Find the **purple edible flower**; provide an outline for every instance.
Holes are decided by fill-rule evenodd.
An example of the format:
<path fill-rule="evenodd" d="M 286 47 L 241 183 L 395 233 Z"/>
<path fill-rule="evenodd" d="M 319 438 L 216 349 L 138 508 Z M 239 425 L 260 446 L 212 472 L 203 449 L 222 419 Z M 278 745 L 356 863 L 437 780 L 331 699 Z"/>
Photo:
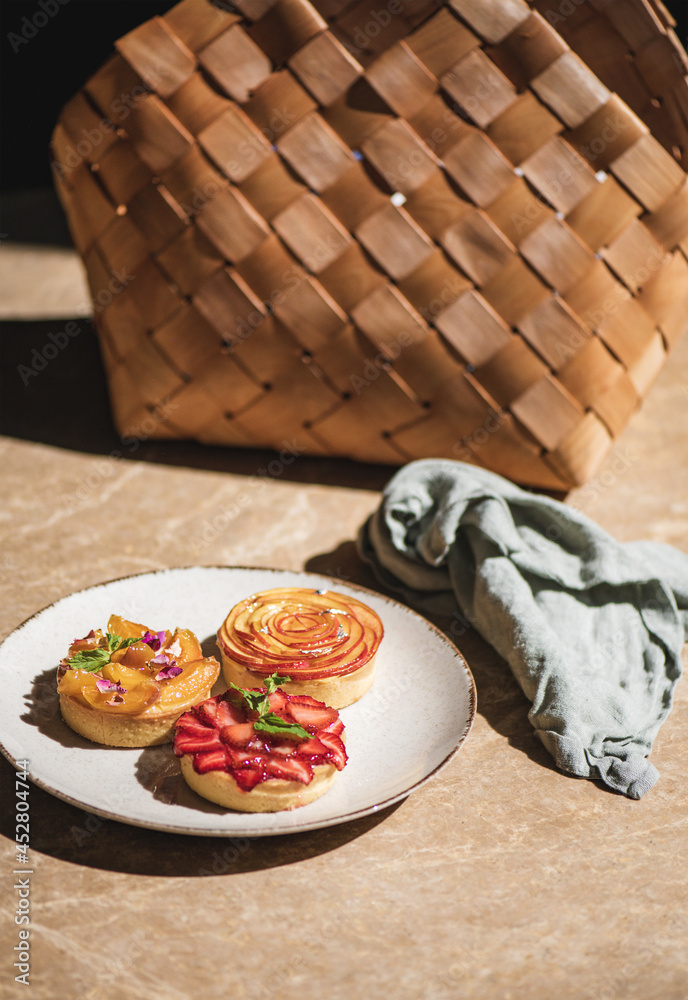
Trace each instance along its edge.
<path fill-rule="evenodd" d="M 89 633 L 85 636 L 80 639 L 75 637 L 72 644 L 76 644 L 78 642 L 84 641 L 95 638 L 95 632 L 92 628 Z"/>
<path fill-rule="evenodd" d="M 158 665 L 169 665 L 171 661 L 169 657 L 166 653 L 158 653 L 155 657 L 151 658 L 150 663 Z"/>
<path fill-rule="evenodd" d="M 169 667 L 158 672 L 155 677 L 156 680 L 162 680 L 174 677 L 182 673 L 182 668 L 177 666 L 173 660 Z"/>
<path fill-rule="evenodd" d="M 159 650 L 167 638 L 164 631 L 159 631 L 156 633 L 151 633 L 150 631 L 146 631 L 145 635 L 143 636 L 142 641 L 147 644 L 155 651 Z"/>
<path fill-rule="evenodd" d="M 97 678 L 95 683 L 100 693 L 104 693 L 114 691 L 118 694 L 124 694 L 127 690 L 118 681 L 116 684 L 109 680 L 102 678 Z M 116 702 L 106 702 L 112 704 Z"/>

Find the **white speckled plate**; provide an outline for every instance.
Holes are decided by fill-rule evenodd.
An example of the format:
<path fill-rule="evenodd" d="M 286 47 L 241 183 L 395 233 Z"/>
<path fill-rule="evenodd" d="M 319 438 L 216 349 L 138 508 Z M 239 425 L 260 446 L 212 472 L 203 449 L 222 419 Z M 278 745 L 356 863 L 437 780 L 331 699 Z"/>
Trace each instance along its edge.
<path fill-rule="evenodd" d="M 403 798 L 428 780 L 457 752 L 471 729 L 476 703 L 474 681 L 460 652 L 439 630 L 407 607 L 371 591 L 318 575 L 267 569 L 196 567 L 158 571 L 111 581 L 71 595 L 46 608 L 15 630 L 0 648 L 0 748 L 13 764 L 27 759 L 29 775 L 35 783 L 63 800 L 106 818 L 164 831 L 209 836 L 262 836 L 312 830 L 366 816 Z M 170 745 L 141 749 L 105 748 L 79 737 L 61 719 L 55 687 L 55 669 L 73 638 L 105 624 L 111 612 L 159 628 L 190 627 L 201 639 L 207 652 L 214 651 L 214 633 L 233 605 L 256 591 L 289 586 L 323 588 L 354 595 L 372 607 L 382 619 L 386 633 L 378 653 L 374 686 L 358 703 L 341 710 L 346 727 L 349 762 L 325 796 L 297 810 L 268 814 L 232 813 L 197 796 L 184 783 Z"/>

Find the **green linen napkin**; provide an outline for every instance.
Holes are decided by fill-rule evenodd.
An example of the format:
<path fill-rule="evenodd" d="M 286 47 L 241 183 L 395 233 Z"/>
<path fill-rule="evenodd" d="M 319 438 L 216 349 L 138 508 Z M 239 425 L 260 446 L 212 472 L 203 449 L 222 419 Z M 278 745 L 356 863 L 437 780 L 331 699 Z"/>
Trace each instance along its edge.
<path fill-rule="evenodd" d="M 421 460 L 403 467 L 387 484 L 381 505 L 361 530 L 358 549 L 384 584 L 401 592 L 407 601 L 429 611 L 461 613 L 509 664 L 532 706 L 529 717 L 538 735 L 563 772 L 601 781 L 636 800 L 651 788 L 659 774 L 647 756 L 661 724 L 670 712 L 673 690 L 681 674 L 681 648 L 688 635 L 688 555 L 658 542 L 619 543 L 579 511 L 547 497 L 533 494 L 486 470 L 453 460 Z"/>

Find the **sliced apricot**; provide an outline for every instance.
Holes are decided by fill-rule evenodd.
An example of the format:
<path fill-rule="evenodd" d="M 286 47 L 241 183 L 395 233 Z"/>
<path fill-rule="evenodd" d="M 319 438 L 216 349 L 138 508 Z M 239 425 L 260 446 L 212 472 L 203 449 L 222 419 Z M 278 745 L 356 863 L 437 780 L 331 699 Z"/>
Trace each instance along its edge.
<path fill-rule="evenodd" d="M 87 671 L 81 670 L 68 669 L 61 678 L 58 684 L 58 692 L 65 695 L 79 698 L 82 702 L 85 701 L 84 696 L 84 689 L 89 688 L 97 693 L 97 688 L 96 684 L 97 676 Z"/>
<path fill-rule="evenodd" d="M 203 655 L 200 643 L 194 633 L 187 629 L 180 629 L 176 628 L 174 634 L 162 647 L 161 652 L 168 652 L 171 646 L 173 650 L 169 655 L 173 656 L 179 665 L 184 662 L 188 662 L 202 659 Z M 176 652 L 178 642 L 180 652 Z"/>
<path fill-rule="evenodd" d="M 94 632 L 93 636 L 88 636 L 74 641 L 69 648 L 68 654 L 69 658 L 78 652 L 88 649 L 92 649 L 97 647 L 103 643 L 103 631 L 99 629 Z"/>
<path fill-rule="evenodd" d="M 113 691 L 107 692 L 100 692 L 89 687 L 82 692 L 85 699 L 92 707 L 105 712 L 132 715 L 141 713 L 158 700 L 159 686 L 153 679 L 142 677 L 141 681 L 134 687 L 127 689 L 125 693 L 119 696 L 122 701 L 115 697 L 117 693 Z M 115 704 L 107 704 L 113 700 Z M 134 671 L 141 677 L 140 672 Z"/>
<path fill-rule="evenodd" d="M 219 665 L 214 658 L 201 658 L 181 665 L 182 673 L 160 682 L 161 688 L 158 704 L 161 709 L 171 709 L 191 702 L 210 688 L 219 675 Z"/>
<path fill-rule="evenodd" d="M 103 666 L 100 672 L 103 678 L 111 681 L 115 683 L 119 682 L 124 687 L 130 690 L 150 679 L 149 673 L 120 663 L 115 663 L 111 662 Z"/>
<path fill-rule="evenodd" d="M 128 670 L 125 677 L 120 667 L 116 676 L 112 670 L 113 665 L 109 664 L 103 668 L 104 678 L 115 683 L 120 682 L 126 690 L 114 704 L 106 704 L 115 700 L 116 691 L 101 692 L 97 686 L 98 675 L 87 671 L 75 670 L 68 670 L 58 684 L 58 693 L 77 698 L 81 703 L 106 712 L 131 715 L 141 713 L 158 699 L 159 684 L 136 670 Z M 127 682 L 131 685 L 128 689 Z"/>
<path fill-rule="evenodd" d="M 116 614 L 111 614 L 108 623 L 107 631 L 111 634 L 118 635 L 123 638 L 141 637 L 146 633 L 147 628 L 140 624 L 129 621 Z"/>
<path fill-rule="evenodd" d="M 134 669 L 143 670 L 156 653 L 147 643 L 142 642 L 138 642 L 123 649 L 118 650 L 113 653 L 111 658 L 111 662 L 120 664 Z"/>

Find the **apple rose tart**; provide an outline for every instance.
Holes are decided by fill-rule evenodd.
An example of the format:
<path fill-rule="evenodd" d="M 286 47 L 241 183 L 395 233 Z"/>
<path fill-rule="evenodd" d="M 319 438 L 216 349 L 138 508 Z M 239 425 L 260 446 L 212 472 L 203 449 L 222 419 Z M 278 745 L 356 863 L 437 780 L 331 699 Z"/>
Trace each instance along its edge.
<path fill-rule="evenodd" d="M 116 747 L 141 747 L 169 742 L 173 739 L 175 722 L 182 713 L 198 702 L 207 699 L 220 672 L 220 665 L 214 657 L 204 658 L 198 638 L 188 629 L 153 632 L 145 626 L 111 615 L 105 634 L 100 628 L 73 642 L 58 669 L 58 689 L 61 713 L 66 723 L 75 731 L 93 742 Z"/>
<path fill-rule="evenodd" d="M 348 760 L 344 746 L 344 725 L 336 710 L 308 696 L 290 696 L 278 687 L 289 679 L 275 674 L 266 678 L 265 686 L 258 689 L 242 689 L 233 685 L 223 694 L 201 703 L 182 715 L 176 723 L 174 751 L 181 760 L 182 775 L 189 786 L 201 796 L 226 808 L 246 812 L 272 812 L 296 808 L 313 801 L 328 790 Z"/>
<path fill-rule="evenodd" d="M 283 687 L 290 694 L 311 696 L 337 709 L 351 704 L 360 698 L 373 683 L 376 654 L 384 632 L 381 620 L 373 610 L 356 598 L 333 591 L 302 588 L 278 588 L 256 594 L 243 600 L 232 609 L 218 632 L 225 681 L 244 687 L 258 686 L 274 671 L 289 675 L 290 680 Z"/>

